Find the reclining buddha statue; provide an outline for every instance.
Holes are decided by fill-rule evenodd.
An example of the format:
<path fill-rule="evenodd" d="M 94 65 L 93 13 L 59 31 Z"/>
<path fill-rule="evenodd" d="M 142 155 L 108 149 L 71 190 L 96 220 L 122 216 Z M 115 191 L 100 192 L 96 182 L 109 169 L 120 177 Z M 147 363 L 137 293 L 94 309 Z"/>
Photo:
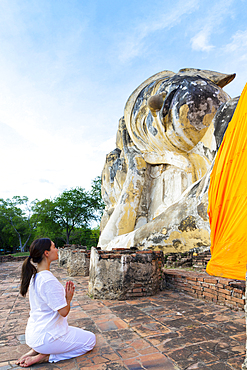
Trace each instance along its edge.
<path fill-rule="evenodd" d="M 186 68 L 176 73 L 169 71 L 162 71 L 147 79 L 129 96 L 124 111 L 124 117 L 120 118 L 116 141 L 116 149 L 107 155 L 102 175 L 102 196 L 106 206 L 101 221 L 101 234 L 98 245 L 103 249 L 110 250 L 114 248 L 131 248 L 161 250 L 166 253 L 208 249 L 210 245 L 210 229 L 207 212 L 207 192 L 212 165 L 228 123 L 233 115 L 238 99 L 232 99 L 222 88 L 234 79 L 235 74 L 224 74 L 212 71 Z"/>

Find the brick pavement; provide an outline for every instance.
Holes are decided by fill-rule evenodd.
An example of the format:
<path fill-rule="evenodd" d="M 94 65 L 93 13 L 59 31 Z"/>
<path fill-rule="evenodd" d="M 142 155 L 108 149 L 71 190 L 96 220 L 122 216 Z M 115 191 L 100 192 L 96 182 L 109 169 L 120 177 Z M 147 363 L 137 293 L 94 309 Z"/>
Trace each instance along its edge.
<path fill-rule="evenodd" d="M 225 370 L 240 370 L 244 359 L 245 351 L 245 319 L 243 311 L 236 312 L 224 307 L 201 301 L 181 293 L 177 293 L 169 290 L 164 291 L 153 297 L 144 297 L 129 301 L 114 301 L 94 300 L 87 296 L 87 288 L 88 278 L 82 277 L 75 277 L 71 279 L 76 283 L 76 290 L 71 311 L 68 318 L 69 324 L 77 326 L 94 332 L 97 338 L 97 345 L 90 353 L 73 359 L 59 362 L 55 364 L 42 364 L 31 367 L 36 369 L 51 370 L 59 369 L 68 370 L 74 369 L 93 370 L 139 370 L 143 369 L 164 370 L 198 369 Z M 18 291 L 21 266 L 22 262 L 8 262 L 0 264 L 0 326 L 1 330 L 0 343 L 0 370 L 21 369 L 13 363 L 22 353 L 27 351 L 24 333 L 29 311 L 28 298 L 22 298 Z M 54 263 L 51 270 L 64 285 L 67 279 L 65 270 Z"/>

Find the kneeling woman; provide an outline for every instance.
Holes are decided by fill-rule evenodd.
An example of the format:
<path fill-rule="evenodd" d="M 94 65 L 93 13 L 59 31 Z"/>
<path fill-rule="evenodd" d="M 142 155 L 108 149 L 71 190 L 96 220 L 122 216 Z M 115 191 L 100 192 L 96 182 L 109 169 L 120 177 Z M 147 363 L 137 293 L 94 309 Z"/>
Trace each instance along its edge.
<path fill-rule="evenodd" d="M 20 292 L 22 296 L 25 296 L 29 287 L 29 298 L 31 310 L 26 329 L 26 343 L 32 348 L 15 363 L 23 367 L 27 367 L 39 362 L 55 362 L 79 356 L 93 349 L 96 341 L 93 333 L 79 328 L 68 326 L 67 320 L 67 316 L 70 310 L 70 305 L 75 289 L 73 282 L 67 282 L 65 289 L 50 271 L 50 263 L 58 258 L 58 251 L 53 242 L 47 238 L 34 240 L 30 247 L 30 255 L 24 262 L 22 268 L 21 285 Z M 37 269 L 31 262 L 37 263 Z"/>

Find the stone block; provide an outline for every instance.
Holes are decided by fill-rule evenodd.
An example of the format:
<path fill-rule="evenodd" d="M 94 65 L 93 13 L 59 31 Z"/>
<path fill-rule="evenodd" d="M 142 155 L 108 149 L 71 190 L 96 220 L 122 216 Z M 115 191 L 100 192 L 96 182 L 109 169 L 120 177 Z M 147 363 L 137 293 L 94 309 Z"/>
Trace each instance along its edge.
<path fill-rule="evenodd" d="M 91 248 L 89 282 L 89 295 L 99 299 L 115 299 L 122 300 L 135 297 L 133 296 L 150 296 L 156 294 L 159 290 L 161 286 L 161 269 L 159 266 L 158 262 L 163 260 L 163 253 L 157 252 L 151 252 L 141 251 L 141 253 L 136 253 L 128 249 L 126 250 L 118 250 L 116 255 L 113 251 L 100 251 L 95 248 Z"/>
<path fill-rule="evenodd" d="M 60 267 L 65 267 L 67 266 L 67 262 L 68 258 L 71 248 L 69 247 L 63 247 L 58 249 L 58 263 Z"/>
<path fill-rule="evenodd" d="M 73 276 L 81 275 L 82 276 L 89 276 L 90 255 L 90 251 L 80 249 L 76 249 L 74 250 L 70 250 L 68 255 L 67 264 L 67 274 L 72 277 Z"/>

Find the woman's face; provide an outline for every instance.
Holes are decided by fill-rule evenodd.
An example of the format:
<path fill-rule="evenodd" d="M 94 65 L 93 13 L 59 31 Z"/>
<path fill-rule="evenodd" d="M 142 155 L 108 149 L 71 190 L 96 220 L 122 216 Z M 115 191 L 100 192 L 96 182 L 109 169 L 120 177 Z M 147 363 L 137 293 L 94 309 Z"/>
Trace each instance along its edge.
<path fill-rule="evenodd" d="M 50 261 L 53 261 L 58 259 L 58 250 L 55 245 L 54 242 L 51 241 L 51 244 L 50 251 L 48 251 L 49 253 L 47 257 L 48 257 Z"/>

